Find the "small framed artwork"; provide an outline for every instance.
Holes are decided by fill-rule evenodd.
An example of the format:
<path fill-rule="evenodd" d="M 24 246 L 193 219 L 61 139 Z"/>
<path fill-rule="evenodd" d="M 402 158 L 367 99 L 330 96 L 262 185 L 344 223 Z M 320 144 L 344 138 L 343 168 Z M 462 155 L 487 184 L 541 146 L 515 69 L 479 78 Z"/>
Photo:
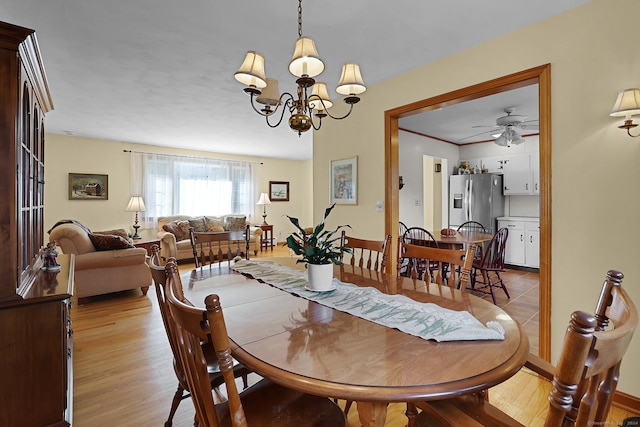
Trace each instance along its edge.
<path fill-rule="evenodd" d="M 331 161 L 330 182 L 330 202 L 340 204 L 357 204 L 357 157 L 347 159 Z"/>
<path fill-rule="evenodd" d="M 68 195 L 69 200 L 108 200 L 108 175 L 96 174 L 89 174 L 69 173 L 69 197 Z"/>
<path fill-rule="evenodd" d="M 283 201 L 289 201 L 289 182 L 283 181 L 269 181 L 269 197 L 272 202 Z"/>

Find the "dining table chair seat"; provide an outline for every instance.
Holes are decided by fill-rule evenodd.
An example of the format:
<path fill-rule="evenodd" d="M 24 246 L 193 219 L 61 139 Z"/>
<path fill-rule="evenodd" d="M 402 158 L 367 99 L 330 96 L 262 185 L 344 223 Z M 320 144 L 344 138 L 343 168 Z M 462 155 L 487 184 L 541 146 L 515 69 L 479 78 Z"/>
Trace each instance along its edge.
<path fill-rule="evenodd" d="M 165 294 L 166 276 L 165 267 L 161 265 L 160 254 L 160 247 L 155 243 L 151 248 L 152 255 L 148 261 L 151 272 L 163 324 L 173 355 L 173 369 L 178 381 L 178 386 L 173 398 L 168 418 L 164 425 L 168 427 L 172 425 L 173 418 L 181 401 L 189 397 L 189 388 L 187 384 L 185 373 L 177 352 L 176 342 L 171 331 L 172 325 L 169 320 L 169 310 L 167 300 Z M 223 399 L 225 398 L 220 394 L 219 387 L 224 383 L 224 379 L 222 375 L 214 349 L 207 343 L 202 343 L 202 349 L 207 365 L 210 386 L 216 395 Z M 248 375 L 251 371 L 242 365 L 234 361 L 233 368 L 234 377 L 242 378 L 244 388 L 248 387 Z"/>
<path fill-rule="evenodd" d="M 205 299 L 205 309 L 197 308 L 182 300 L 182 286 L 176 263 L 170 260 L 165 267 L 167 278 L 166 291 L 169 308 L 169 317 L 177 347 L 196 412 L 197 426 L 205 427 L 346 427 L 346 418 L 340 407 L 329 399 L 300 392 L 282 386 L 265 379 L 239 393 L 235 382 L 230 344 L 220 299 L 216 294 L 210 294 Z M 216 405 L 210 389 L 208 369 L 202 349 L 201 342 L 208 342 L 215 350 L 226 388 L 227 400 Z"/>
<path fill-rule="evenodd" d="M 638 323 L 637 308 L 622 286 L 623 273 L 609 269 L 593 315 L 580 311 L 573 312 L 565 335 L 557 366 L 530 354 L 525 366 L 552 382 L 548 397 L 549 404 L 545 417 L 545 427 L 606 425 L 620 373 L 620 366 Z M 501 409 L 476 395 L 472 394 L 448 399 L 416 402 L 411 411 L 407 411 L 408 427 L 463 426 L 516 426 L 521 427 L 525 425 L 509 416 Z M 417 414 L 417 407 L 423 411 Z"/>

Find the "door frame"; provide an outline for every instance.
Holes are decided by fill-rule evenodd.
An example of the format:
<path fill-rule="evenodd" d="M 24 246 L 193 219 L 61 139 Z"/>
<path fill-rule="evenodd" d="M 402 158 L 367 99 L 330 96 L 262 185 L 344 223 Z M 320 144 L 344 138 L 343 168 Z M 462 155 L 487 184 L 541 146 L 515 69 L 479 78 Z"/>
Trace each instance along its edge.
<path fill-rule="evenodd" d="M 539 272 L 540 288 L 539 313 L 539 356 L 549 361 L 551 354 L 551 237 L 552 233 L 551 202 L 551 64 L 540 66 L 508 75 L 385 111 L 385 233 L 392 236 L 392 254 L 397 254 L 399 207 L 398 119 L 452 105 L 538 83 L 539 99 L 539 117 L 540 187 L 540 268 Z M 392 256 L 387 265 L 394 272 L 397 266 L 397 256 Z"/>

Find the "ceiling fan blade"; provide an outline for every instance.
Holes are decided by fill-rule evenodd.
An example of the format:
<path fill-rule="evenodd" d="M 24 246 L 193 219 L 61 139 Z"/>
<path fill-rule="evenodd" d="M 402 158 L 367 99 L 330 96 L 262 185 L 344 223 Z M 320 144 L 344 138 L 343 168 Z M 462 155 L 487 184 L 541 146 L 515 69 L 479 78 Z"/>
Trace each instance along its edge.
<path fill-rule="evenodd" d="M 485 128 L 489 127 L 494 128 L 502 128 L 502 126 L 494 125 L 475 125 L 471 127 L 474 128 Z"/>
<path fill-rule="evenodd" d="M 463 138 L 458 140 L 458 142 L 460 142 L 473 138 L 487 134 L 489 134 L 495 131 L 496 130 L 492 129 L 480 133 Z"/>

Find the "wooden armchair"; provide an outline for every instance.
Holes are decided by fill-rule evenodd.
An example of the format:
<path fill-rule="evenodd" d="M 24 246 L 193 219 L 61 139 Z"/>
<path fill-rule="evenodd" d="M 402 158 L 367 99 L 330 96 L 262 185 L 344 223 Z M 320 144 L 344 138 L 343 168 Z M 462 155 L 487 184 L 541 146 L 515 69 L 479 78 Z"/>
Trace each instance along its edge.
<path fill-rule="evenodd" d="M 526 366 L 552 382 L 545 426 L 582 426 L 605 425 L 618 382 L 620 365 L 638 322 L 637 309 L 621 285 L 623 274 L 611 269 L 607 275 L 593 316 L 581 311 L 572 313 L 557 367 L 531 354 Z M 474 394 L 446 400 L 414 403 L 423 412 L 407 411 L 409 427 L 440 426 L 524 426 L 493 405 Z"/>
<path fill-rule="evenodd" d="M 230 344 L 218 295 L 209 295 L 205 300 L 206 310 L 198 309 L 182 301 L 180 297 L 179 281 L 180 277 L 175 263 L 170 261 L 166 267 L 168 281 L 166 286 L 171 323 L 180 358 L 185 369 L 186 378 L 196 411 L 197 426 L 202 427 L 265 427 L 269 426 L 290 427 L 335 427 L 346 426 L 346 419 L 340 407 L 327 398 L 318 397 L 291 390 L 264 379 L 239 394 L 234 380 Z M 214 404 L 201 342 L 207 342 L 215 349 L 226 387 L 228 400 L 218 404 Z"/>
<path fill-rule="evenodd" d="M 174 326 L 169 322 L 169 309 L 165 293 L 166 277 L 165 267 L 161 266 L 160 257 L 160 247 L 156 245 L 151 246 L 152 255 L 149 261 L 149 266 L 155 287 L 159 307 L 164 326 L 174 358 L 173 366 L 175 374 L 178 380 L 178 386 L 173 398 L 168 419 L 165 423 L 165 427 L 170 427 L 174 416 L 181 401 L 186 398 L 190 397 L 184 369 L 177 353 L 177 345 L 171 330 Z M 206 344 L 203 352 L 207 361 L 207 368 L 209 375 L 210 389 L 213 389 L 217 395 L 224 399 L 219 392 L 218 387 L 222 385 L 224 381 L 214 350 Z M 242 377 L 245 389 L 248 385 L 248 375 L 251 371 L 242 365 L 234 362 L 233 372 L 235 377 Z M 175 259 L 170 258 L 174 263 Z"/>
<path fill-rule="evenodd" d="M 341 236 L 341 246 L 350 248 L 353 253 L 346 255 L 341 253 L 340 261 L 346 262 L 345 258 L 349 258 L 347 262 L 351 265 L 376 271 L 385 272 L 388 255 L 388 250 L 391 236 L 387 235 L 384 240 L 368 240 L 347 236 L 343 229 Z"/>
<path fill-rule="evenodd" d="M 205 265 L 208 258 L 210 266 L 215 263 L 219 263 L 226 259 L 229 263 L 236 257 L 241 257 L 244 252 L 245 258 L 249 260 L 250 228 L 248 224 L 245 230 L 241 231 L 211 232 L 198 232 L 194 231 L 193 227 L 190 227 L 190 239 L 196 267 L 201 267 Z"/>

